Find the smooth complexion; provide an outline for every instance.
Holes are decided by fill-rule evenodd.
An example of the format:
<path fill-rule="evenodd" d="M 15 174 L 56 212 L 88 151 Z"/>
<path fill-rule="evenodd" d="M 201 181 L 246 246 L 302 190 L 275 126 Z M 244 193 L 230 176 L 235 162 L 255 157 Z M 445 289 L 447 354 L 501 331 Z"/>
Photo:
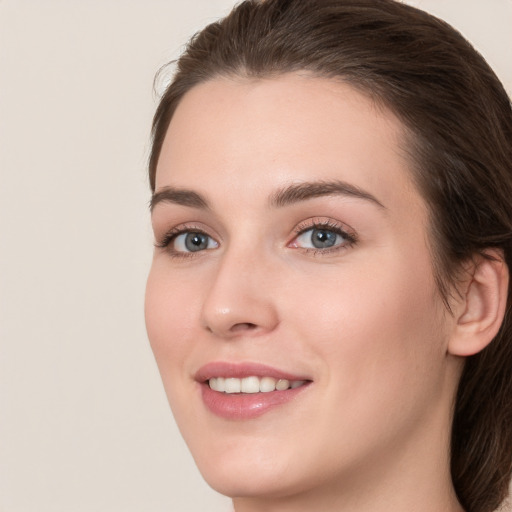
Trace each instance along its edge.
<path fill-rule="evenodd" d="M 408 162 L 399 147 L 405 142 L 399 120 L 348 85 L 309 76 L 292 74 L 269 80 L 219 79 L 196 86 L 184 96 L 171 121 L 158 165 L 152 217 L 156 246 L 147 288 L 146 317 L 149 337 L 175 418 L 204 478 L 216 489 L 234 498 L 236 512 L 259 511 L 461 511 L 452 489 L 449 471 L 449 437 L 452 402 L 462 361 L 448 352 L 455 319 L 446 313 L 433 278 L 426 206 L 411 180 Z M 206 390 L 205 368 L 223 374 L 234 368 L 246 376 L 253 375 L 250 365 L 261 365 L 306 381 L 294 396 L 248 417 L 243 403 L 238 414 L 226 415 L 205 403 L 204 393 L 216 393 L 223 404 L 236 404 L 241 395 Z"/>

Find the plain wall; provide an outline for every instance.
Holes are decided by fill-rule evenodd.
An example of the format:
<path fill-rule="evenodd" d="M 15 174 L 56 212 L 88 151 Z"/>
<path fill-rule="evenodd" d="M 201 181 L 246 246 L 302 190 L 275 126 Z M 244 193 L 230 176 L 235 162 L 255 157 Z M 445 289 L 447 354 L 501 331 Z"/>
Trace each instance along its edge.
<path fill-rule="evenodd" d="M 0 512 L 98 512 L 229 511 L 229 501 L 210 490 L 200 477 L 172 419 L 144 330 L 143 295 L 152 249 L 148 210 L 149 190 L 146 177 L 150 121 L 157 101 L 152 89 L 154 75 L 161 65 L 176 57 L 189 36 L 202 26 L 227 12 L 233 0 L 0 0 Z M 512 88 L 512 6 L 511 0 L 418 0 L 412 3 L 443 17 L 462 31 L 489 60 L 511 92 Z"/>

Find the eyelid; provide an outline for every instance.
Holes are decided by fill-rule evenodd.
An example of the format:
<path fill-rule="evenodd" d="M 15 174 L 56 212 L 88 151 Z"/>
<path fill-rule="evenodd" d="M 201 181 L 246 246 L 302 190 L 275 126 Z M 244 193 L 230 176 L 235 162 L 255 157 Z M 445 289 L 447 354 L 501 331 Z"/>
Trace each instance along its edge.
<path fill-rule="evenodd" d="M 304 220 L 297 224 L 293 230 L 296 236 L 309 229 L 319 228 L 320 229 L 330 229 L 346 236 L 356 241 L 357 237 L 355 230 L 348 225 L 342 222 L 329 217 L 320 217 L 316 216 Z"/>
<path fill-rule="evenodd" d="M 327 217 L 314 217 L 300 222 L 294 229 L 294 238 L 288 243 L 288 247 L 301 235 L 310 230 L 317 229 L 331 231 L 343 237 L 347 241 L 329 248 L 316 248 L 294 247 L 294 249 L 298 249 L 304 252 L 310 252 L 326 254 L 327 253 L 345 249 L 357 243 L 358 239 L 356 231 L 344 223 Z"/>
<path fill-rule="evenodd" d="M 186 233 L 197 233 L 205 235 L 214 240 L 218 247 L 219 244 L 219 237 L 211 234 L 210 230 L 198 223 L 182 223 L 168 230 L 160 237 L 158 237 L 154 244 L 156 248 L 165 249 L 173 256 L 180 257 L 187 257 L 191 255 L 197 256 L 200 253 L 205 251 L 190 252 L 178 251 L 174 250 L 171 246 L 175 239 L 179 236 Z M 211 250 L 210 248 L 205 250 Z"/>

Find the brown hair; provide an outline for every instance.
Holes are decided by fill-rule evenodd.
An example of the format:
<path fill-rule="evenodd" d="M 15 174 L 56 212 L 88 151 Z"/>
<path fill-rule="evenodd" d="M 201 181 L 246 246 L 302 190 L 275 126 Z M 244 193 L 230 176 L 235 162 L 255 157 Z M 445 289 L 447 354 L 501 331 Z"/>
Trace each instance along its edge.
<path fill-rule="evenodd" d="M 413 175 L 430 208 L 434 269 L 440 291 L 449 309 L 449 293 L 461 263 L 489 248 L 501 249 L 508 267 L 512 267 L 512 111 L 509 98 L 498 79 L 485 61 L 462 36 L 446 23 L 422 11 L 392 0 L 245 0 L 224 19 L 209 25 L 194 37 L 179 60 L 173 80 L 162 97 L 153 121 L 153 143 L 149 166 L 150 184 L 154 191 L 156 168 L 163 141 L 172 116 L 183 95 L 197 84 L 220 76 L 270 77 L 287 72 L 306 70 L 316 75 L 345 81 L 389 108 L 401 119 L 409 134 L 404 148 L 412 161 Z M 479 354 L 467 358 L 459 386 L 454 413 L 451 449 L 452 480 L 460 502 L 468 512 L 492 512 L 507 496 L 512 467 L 512 353 L 511 292 L 509 288 L 507 311 L 501 330 L 491 344 Z"/>

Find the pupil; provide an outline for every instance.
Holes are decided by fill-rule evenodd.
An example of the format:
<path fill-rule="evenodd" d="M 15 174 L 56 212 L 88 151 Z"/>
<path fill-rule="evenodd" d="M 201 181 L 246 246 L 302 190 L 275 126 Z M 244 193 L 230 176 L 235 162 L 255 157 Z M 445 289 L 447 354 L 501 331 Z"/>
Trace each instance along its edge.
<path fill-rule="evenodd" d="M 201 233 L 188 233 L 185 239 L 185 245 L 187 249 L 192 252 L 201 250 L 206 249 L 208 244 L 207 236 Z"/>
<path fill-rule="evenodd" d="M 331 231 L 320 229 L 314 229 L 312 235 L 312 243 L 315 248 L 323 248 L 335 246 L 337 234 Z"/>

